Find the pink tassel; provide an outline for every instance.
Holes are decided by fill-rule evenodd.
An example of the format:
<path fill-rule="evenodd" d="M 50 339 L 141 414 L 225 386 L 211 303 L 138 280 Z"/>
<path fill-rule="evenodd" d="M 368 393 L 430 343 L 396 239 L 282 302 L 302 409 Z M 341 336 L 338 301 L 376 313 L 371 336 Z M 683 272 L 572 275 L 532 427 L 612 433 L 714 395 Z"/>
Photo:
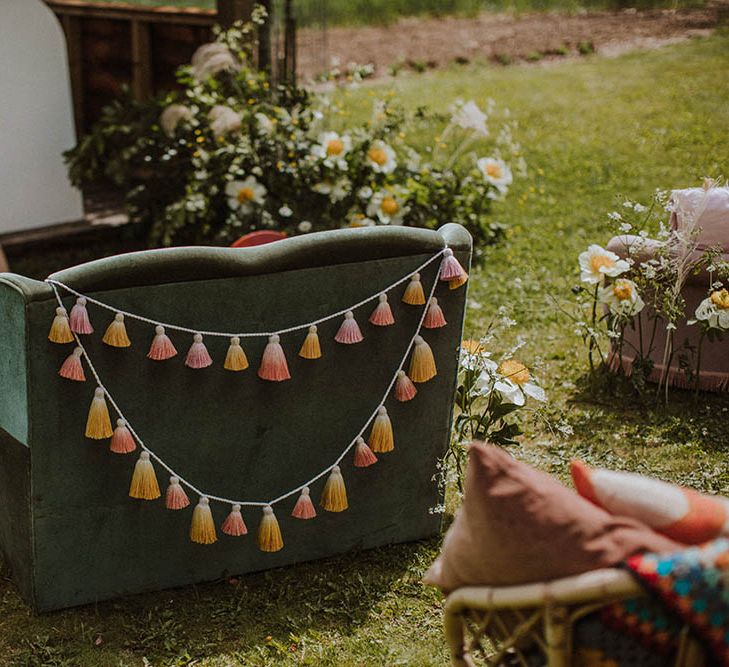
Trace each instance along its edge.
<path fill-rule="evenodd" d="M 94 332 L 93 327 L 90 322 L 88 312 L 86 306 L 88 300 L 84 297 L 79 297 L 72 309 L 70 315 L 70 327 L 73 332 L 79 334 L 90 334 Z"/>
<path fill-rule="evenodd" d="M 366 443 L 362 437 L 359 437 L 356 444 L 354 456 L 354 467 L 367 467 L 377 462 L 377 458 L 370 448 Z"/>
<path fill-rule="evenodd" d="M 311 519 L 316 517 L 316 511 L 310 497 L 310 492 L 308 487 L 304 487 L 301 492 L 301 494 L 292 512 L 292 517 L 305 520 Z"/>
<path fill-rule="evenodd" d="M 429 329 L 439 328 L 445 326 L 447 323 L 441 308 L 436 297 L 431 297 L 427 311 L 424 319 L 423 326 Z"/>
<path fill-rule="evenodd" d="M 452 249 L 448 248 L 444 251 L 444 258 L 441 265 L 440 274 L 440 279 L 443 281 L 449 281 L 462 277 L 465 272 L 458 260 L 454 255 Z"/>
<path fill-rule="evenodd" d="M 222 532 L 228 535 L 235 537 L 246 535 L 248 530 L 241 513 L 241 506 L 238 504 L 234 504 L 231 511 L 225 520 L 221 527 Z"/>
<path fill-rule="evenodd" d="M 113 432 L 110 444 L 110 451 L 119 454 L 125 454 L 133 452 L 136 448 L 136 443 L 127 425 L 127 422 L 123 419 L 117 419 L 117 426 Z"/>
<path fill-rule="evenodd" d="M 170 483 L 167 489 L 165 497 L 165 505 L 167 509 L 174 510 L 184 509 L 190 505 L 190 501 L 188 496 L 184 489 L 181 485 L 178 477 L 172 476 L 170 479 Z"/>
<path fill-rule="evenodd" d="M 80 382 L 84 382 L 86 379 L 81 359 L 83 353 L 81 347 L 76 347 L 71 355 L 69 355 L 62 365 L 59 371 L 59 375 L 64 378 L 67 379 Z"/>
<path fill-rule="evenodd" d="M 353 344 L 361 342 L 364 338 L 352 312 L 350 310 L 345 314 L 345 318 L 340 327 L 335 337 L 335 341 L 344 344 Z"/>
<path fill-rule="evenodd" d="M 166 334 L 163 326 L 157 326 L 155 329 L 155 336 L 151 344 L 147 357 L 150 359 L 157 361 L 167 360 L 177 355 L 178 353 L 171 340 Z"/>
<path fill-rule="evenodd" d="M 275 334 L 269 337 L 269 341 L 264 350 L 258 375 L 261 379 L 278 382 L 290 379 L 290 375 L 284 351 L 280 343 L 280 337 Z"/>
<path fill-rule="evenodd" d="M 414 398 L 417 393 L 417 388 L 404 371 L 400 370 L 397 374 L 397 378 L 395 386 L 395 399 L 401 402 L 406 402 Z"/>
<path fill-rule="evenodd" d="M 379 302 L 369 318 L 370 323 L 377 326 L 388 326 L 395 323 L 391 308 L 389 304 L 387 295 L 383 293 L 379 297 Z"/>
<path fill-rule="evenodd" d="M 200 334 L 195 334 L 192 341 L 194 341 L 189 350 L 185 361 L 185 365 L 194 369 L 199 369 L 209 367 L 213 362 L 203 341 L 203 336 Z"/>

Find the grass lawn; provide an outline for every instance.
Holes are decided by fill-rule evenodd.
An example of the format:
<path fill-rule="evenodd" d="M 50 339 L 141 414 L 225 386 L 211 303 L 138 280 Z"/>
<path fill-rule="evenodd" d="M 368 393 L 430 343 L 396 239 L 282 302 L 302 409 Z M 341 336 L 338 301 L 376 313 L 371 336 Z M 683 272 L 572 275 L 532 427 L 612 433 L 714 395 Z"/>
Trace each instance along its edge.
<path fill-rule="evenodd" d="M 513 453 L 563 475 L 569 458 L 576 455 L 612 466 L 655 473 L 712 491 L 729 493 L 729 397 L 694 397 L 675 391 L 667 408 L 641 404 L 634 399 L 599 400 L 586 397 L 580 390 L 587 363 L 571 326 L 551 305 L 546 293 L 566 296 L 577 279 L 576 256 L 590 242 L 606 242 L 609 235 L 605 214 L 614 208 L 616 195 L 647 199 L 654 189 L 693 185 L 704 175 L 729 175 L 726 129 L 729 125 L 729 33 L 615 59 L 591 58 L 545 66 L 507 67 L 477 65 L 396 79 L 393 90 L 400 101 L 413 106 L 427 101 L 445 107 L 453 98 L 494 99 L 517 117 L 530 175 L 494 213 L 511 227 L 505 242 L 488 250 L 485 267 L 472 273 L 471 298 L 482 306 L 470 311 L 466 331 L 475 338 L 502 305 L 518 323 L 502 342 L 505 350 L 521 335 L 527 341 L 519 356 L 536 369 L 550 397 L 549 410 L 555 418 L 564 416 L 574 429 L 574 436 L 565 437 L 541 424 L 529 426 L 528 438 Z M 195 665 L 390 665 L 441 666 L 447 663 L 439 596 L 418 582 L 438 547 L 433 543 L 402 545 L 354 556 L 243 577 L 238 581 L 163 592 L 32 618 L 6 577 L 0 578 L 0 665 L 186 665 L 195 660 Z M 383 86 L 347 92 L 347 104 L 358 110 Z"/>

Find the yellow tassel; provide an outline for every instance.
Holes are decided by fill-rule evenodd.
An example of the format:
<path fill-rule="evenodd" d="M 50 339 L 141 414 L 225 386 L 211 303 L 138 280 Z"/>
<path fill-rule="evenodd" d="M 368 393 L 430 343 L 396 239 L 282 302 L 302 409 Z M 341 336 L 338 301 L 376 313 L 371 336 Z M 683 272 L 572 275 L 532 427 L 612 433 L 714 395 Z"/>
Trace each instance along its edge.
<path fill-rule="evenodd" d="M 70 327 L 68 315 L 65 308 L 60 307 L 56 309 L 56 313 L 47 338 L 53 343 L 66 344 L 74 341 L 74 337 Z"/>
<path fill-rule="evenodd" d="M 424 291 L 420 279 L 420 274 L 415 272 L 412 276 L 402 298 L 403 302 L 410 305 L 424 305 L 426 301 Z"/>
<path fill-rule="evenodd" d="M 109 413 L 105 398 L 104 391 L 101 387 L 97 387 L 89 410 L 85 433 L 86 437 L 92 439 L 103 439 L 110 438 L 113 434 L 113 430 Z"/>
<path fill-rule="evenodd" d="M 246 369 L 249 367 L 249 363 L 244 351 L 240 344 L 240 337 L 232 337 L 230 340 L 230 344 L 224 364 L 224 369 L 232 371 L 241 371 Z"/>
<path fill-rule="evenodd" d="M 209 499 L 205 497 L 201 497 L 198 504 L 193 511 L 192 521 L 190 531 L 190 540 L 199 544 L 214 544 L 217 540 L 216 531 L 213 516 L 209 504 Z"/>
<path fill-rule="evenodd" d="M 153 465 L 150 459 L 150 454 L 146 451 L 142 451 L 138 460 L 135 466 L 129 492 L 129 497 L 146 500 L 153 500 L 159 498 L 161 494 Z"/>
<path fill-rule="evenodd" d="M 386 408 L 383 406 L 378 409 L 378 413 L 374 421 L 368 444 L 370 448 L 373 452 L 380 453 L 388 452 L 394 450 L 394 436 L 391 422 Z"/>
<path fill-rule="evenodd" d="M 436 365 L 432 351 L 430 347 L 421 336 L 416 336 L 414 340 L 414 347 L 411 360 L 409 376 L 413 382 L 420 383 L 426 382 L 437 375 Z"/>
<path fill-rule="evenodd" d="M 335 465 L 332 470 L 325 484 L 320 501 L 322 508 L 330 512 L 341 512 L 348 508 L 347 494 L 344 482 L 339 466 Z"/>
<path fill-rule="evenodd" d="M 309 327 L 308 333 L 303 343 L 299 353 L 299 356 L 305 359 L 318 359 L 322 357 L 322 354 L 316 324 Z"/>
<path fill-rule="evenodd" d="M 276 552 L 282 549 L 284 545 L 279 525 L 273 510 L 270 506 L 263 507 L 263 516 L 258 530 L 257 539 L 259 548 L 265 552 Z"/>
<path fill-rule="evenodd" d="M 468 273 L 464 271 L 460 276 L 449 281 L 449 289 L 454 290 L 460 287 L 466 283 L 469 278 Z"/>
<path fill-rule="evenodd" d="M 102 340 L 106 344 L 113 347 L 122 348 L 131 347 L 131 342 L 128 336 L 124 322 L 124 314 L 118 313 L 107 329 Z"/>

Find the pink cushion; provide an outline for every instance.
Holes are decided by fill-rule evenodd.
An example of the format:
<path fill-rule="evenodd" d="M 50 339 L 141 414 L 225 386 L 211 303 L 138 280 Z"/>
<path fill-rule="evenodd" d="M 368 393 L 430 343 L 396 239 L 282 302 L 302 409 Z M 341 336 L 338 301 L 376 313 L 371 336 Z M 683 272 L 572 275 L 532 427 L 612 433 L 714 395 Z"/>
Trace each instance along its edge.
<path fill-rule="evenodd" d="M 426 574 L 425 581 L 448 592 L 465 585 L 506 586 L 555 579 L 615 565 L 630 556 L 641 551 L 668 552 L 680 549 L 680 545 L 656 533 L 636 520 L 613 516 L 560 484 L 556 479 L 515 459 L 501 448 L 476 442 L 470 447 L 464 502 L 446 535 L 441 554 Z"/>

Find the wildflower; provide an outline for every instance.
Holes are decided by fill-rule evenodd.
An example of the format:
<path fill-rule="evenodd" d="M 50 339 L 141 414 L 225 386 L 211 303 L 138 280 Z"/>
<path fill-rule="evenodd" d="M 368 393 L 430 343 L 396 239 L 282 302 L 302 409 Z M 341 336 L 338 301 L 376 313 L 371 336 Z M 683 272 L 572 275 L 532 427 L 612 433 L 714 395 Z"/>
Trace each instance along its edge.
<path fill-rule="evenodd" d="M 383 224 L 401 225 L 404 217 L 409 211 L 409 207 L 405 205 L 406 199 L 401 191 L 397 191 L 390 189 L 377 191 L 371 198 L 367 208 L 367 215 L 372 218 L 377 218 Z"/>
<path fill-rule="evenodd" d="M 640 312 L 644 307 L 644 303 L 638 292 L 636 284 L 632 280 L 619 278 L 612 283 L 600 289 L 599 296 L 599 300 L 608 306 L 611 312 L 617 315 L 628 316 L 633 316 Z"/>
<path fill-rule="evenodd" d="M 360 213 L 355 213 L 350 215 L 348 227 L 354 228 L 374 226 L 377 223 L 373 220 Z"/>
<path fill-rule="evenodd" d="M 336 180 L 326 179 L 314 185 L 312 188 L 317 193 L 328 196 L 332 203 L 336 203 L 344 199 L 349 194 L 351 186 L 350 180 L 346 177 L 342 177 Z"/>
<path fill-rule="evenodd" d="M 250 212 L 255 205 L 259 205 L 263 203 L 267 191 L 265 187 L 257 181 L 254 176 L 248 176 L 244 181 L 233 181 L 227 184 L 225 192 L 228 198 L 228 203 L 230 208 L 245 213 Z"/>
<path fill-rule="evenodd" d="M 285 204 L 279 208 L 278 212 L 280 216 L 286 218 L 290 217 L 293 213 L 292 209 L 286 205 Z"/>
<path fill-rule="evenodd" d="M 325 132 L 320 136 L 319 143 L 312 145 L 311 153 L 317 158 L 322 160 L 326 166 L 343 170 L 347 169 L 346 155 L 351 148 L 351 138 L 347 135 L 341 135 L 336 132 Z"/>
<path fill-rule="evenodd" d="M 183 121 L 189 121 L 194 117 L 191 109 L 185 105 L 173 104 L 165 108 L 160 117 L 160 125 L 167 136 L 172 138 L 179 123 Z"/>
<path fill-rule="evenodd" d="M 488 183 L 495 186 L 502 194 L 506 192 L 513 179 L 511 171 L 504 161 L 500 159 L 491 157 L 485 157 L 477 160 L 477 166 L 480 172 Z"/>
<path fill-rule="evenodd" d="M 303 233 L 305 233 L 310 232 L 312 228 L 312 223 L 309 221 L 305 220 L 300 222 L 298 226 L 298 230 Z"/>
<path fill-rule="evenodd" d="M 464 129 L 469 129 L 482 136 L 488 136 L 488 130 L 486 126 L 487 116 L 480 109 L 473 100 L 465 103 L 461 102 L 457 103 L 451 120 L 452 123 Z"/>
<path fill-rule="evenodd" d="M 688 322 L 691 324 L 696 321 L 705 322 L 709 328 L 717 328 L 723 330 L 729 329 L 729 292 L 725 289 L 713 291 L 708 298 L 703 300 L 698 306 L 695 312 L 695 320 Z"/>
<path fill-rule="evenodd" d="M 626 261 L 621 259 L 614 253 L 604 249 L 600 245 L 591 244 L 588 249 L 579 255 L 579 264 L 581 271 L 581 280 L 589 284 L 595 284 L 602 283 L 605 276 L 616 277 L 629 269 L 629 265 Z"/>
<path fill-rule="evenodd" d="M 239 114 L 229 107 L 221 105 L 215 105 L 208 114 L 211 129 L 216 138 L 222 136 L 226 133 L 239 130 L 241 126 L 241 118 Z"/>
<path fill-rule="evenodd" d="M 386 174 L 391 173 L 396 168 L 397 164 L 395 152 L 389 145 L 382 141 L 378 140 L 372 143 L 367 152 L 366 157 L 366 163 L 374 172 Z"/>
<path fill-rule="evenodd" d="M 215 42 L 202 45 L 197 49 L 192 58 L 191 63 L 194 77 L 198 80 L 202 81 L 222 71 L 236 71 L 240 69 L 240 65 L 235 57 L 226 45 Z"/>
<path fill-rule="evenodd" d="M 254 115 L 257 125 L 257 130 L 259 135 L 264 136 L 270 136 L 273 132 L 275 128 L 275 121 L 263 113 L 259 112 Z"/>
<path fill-rule="evenodd" d="M 512 359 L 506 359 L 498 367 L 498 372 L 501 376 L 494 384 L 494 388 L 502 397 L 506 401 L 518 406 L 524 405 L 527 396 L 542 402 L 546 401 L 546 395 L 543 389 L 533 382 L 526 366 L 520 362 Z"/>

